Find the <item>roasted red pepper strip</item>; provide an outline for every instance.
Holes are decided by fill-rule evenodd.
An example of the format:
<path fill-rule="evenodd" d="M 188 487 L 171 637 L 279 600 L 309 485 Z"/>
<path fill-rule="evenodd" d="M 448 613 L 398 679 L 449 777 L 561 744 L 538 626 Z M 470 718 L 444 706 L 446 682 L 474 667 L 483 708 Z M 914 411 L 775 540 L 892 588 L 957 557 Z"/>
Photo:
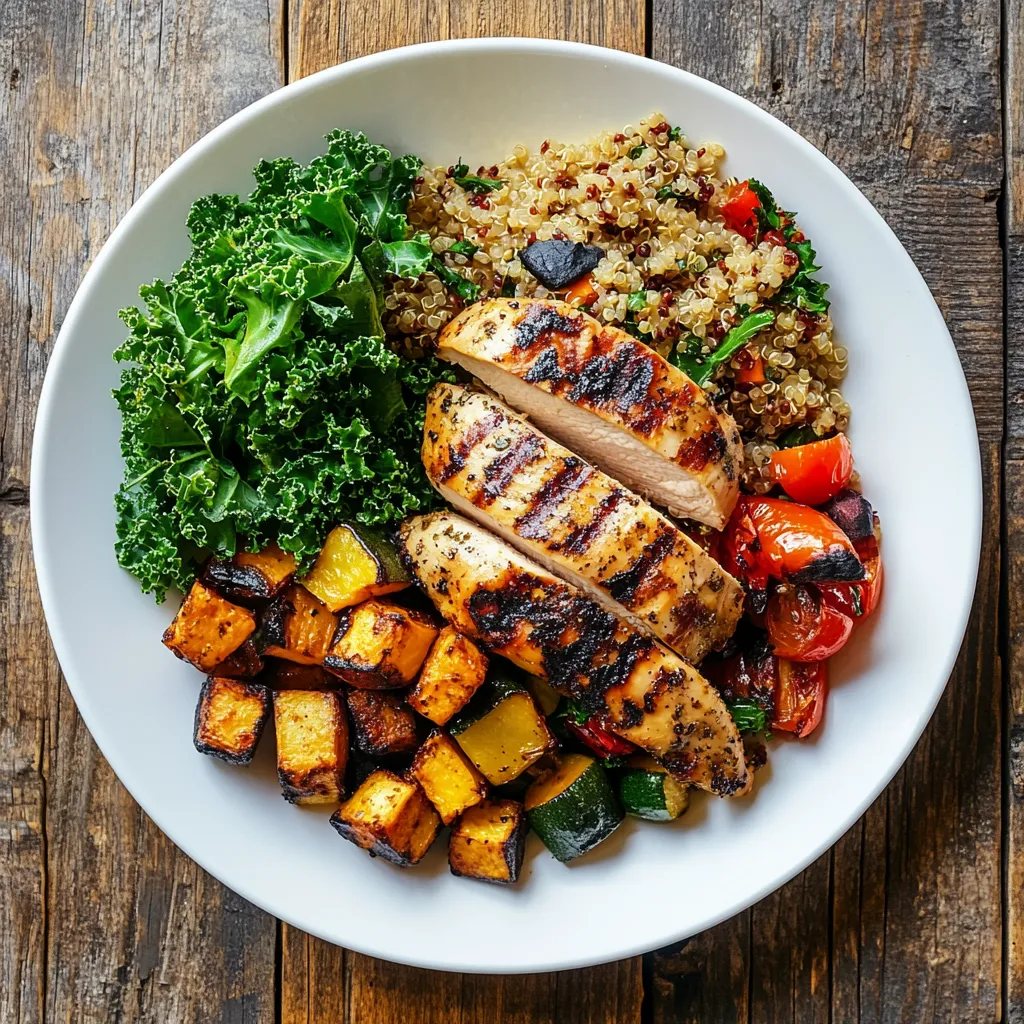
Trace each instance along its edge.
<path fill-rule="evenodd" d="M 771 729 L 794 733 L 799 739 L 810 735 L 821 721 L 827 696 L 827 662 L 802 663 L 785 659 L 778 659 L 778 671 L 775 690 L 775 713 L 771 723 Z"/>
<path fill-rule="evenodd" d="M 577 739 L 601 758 L 631 755 L 637 751 L 636 747 L 631 743 L 611 732 L 604 726 L 598 716 L 592 716 L 584 723 L 580 724 L 567 717 L 565 726 Z"/>
<path fill-rule="evenodd" d="M 749 242 L 753 242 L 757 233 L 758 223 L 755 211 L 760 205 L 760 200 L 750 188 L 748 182 L 744 181 L 730 186 L 726 193 L 726 200 L 720 207 L 723 218 L 727 226 L 741 235 Z"/>

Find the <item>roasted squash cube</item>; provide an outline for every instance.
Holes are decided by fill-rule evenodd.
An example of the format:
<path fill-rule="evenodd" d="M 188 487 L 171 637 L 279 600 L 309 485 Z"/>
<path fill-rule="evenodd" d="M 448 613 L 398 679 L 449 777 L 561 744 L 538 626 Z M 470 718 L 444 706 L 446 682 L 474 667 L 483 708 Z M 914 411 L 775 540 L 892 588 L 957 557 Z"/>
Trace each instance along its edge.
<path fill-rule="evenodd" d="M 237 765 L 247 765 L 252 759 L 270 711 L 270 696 L 265 687 L 236 679 L 210 676 L 201 689 L 194 720 L 194 745 L 200 753 L 208 754 Z"/>
<path fill-rule="evenodd" d="M 211 670 L 211 675 L 231 678 L 250 679 L 260 674 L 264 668 L 264 661 L 260 655 L 251 637 L 230 655 Z"/>
<path fill-rule="evenodd" d="M 392 689 L 407 686 L 416 676 L 438 631 L 432 621 L 423 613 L 405 608 L 383 600 L 371 600 L 342 613 L 334 642 L 324 660 L 324 667 L 355 687 L 370 689 Z"/>
<path fill-rule="evenodd" d="M 410 585 L 411 577 L 402 565 L 395 547 L 381 532 L 367 527 L 343 524 L 331 531 L 312 570 L 302 580 L 304 586 L 335 612 L 373 598 L 400 591 Z"/>
<path fill-rule="evenodd" d="M 287 660 L 274 658 L 268 660 L 265 682 L 271 689 L 306 690 L 336 690 L 342 685 L 339 679 L 328 673 L 319 665 L 302 664 Z"/>
<path fill-rule="evenodd" d="M 437 636 L 424 663 L 420 676 L 408 697 L 409 705 L 437 725 L 444 725 L 466 705 L 485 679 L 488 665 L 487 657 L 472 640 L 460 634 L 450 626 L 445 626 Z"/>
<path fill-rule="evenodd" d="M 229 559 L 213 558 L 207 565 L 202 576 L 203 583 L 230 600 L 245 603 L 268 600 L 276 596 L 291 582 L 296 570 L 295 557 L 281 550 L 277 545 L 272 545 L 259 552 L 238 552 Z"/>
<path fill-rule="evenodd" d="M 330 646 L 337 624 L 337 619 L 320 601 L 301 586 L 293 585 L 265 609 L 261 622 L 261 636 L 264 654 L 282 658 L 302 664 L 321 664 Z"/>
<path fill-rule="evenodd" d="M 256 622 L 252 612 L 228 601 L 196 580 L 177 615 L 163 635 L 163 643 L 179 657 L 204 672 L 210 672 L 239 648 L 255 630 Z"/>
<path fill-rule="evenodd" d="M 483 800 L 487 792 L 487 783 L 456 743 L 443 731 L 435 730 L 420 748 L 413 761 L 411 772 L 439 814 L 444 824 L 448 825 L 467 809 Z"/>
<path fill-rule="evenodd" d="M 546 755 L 556 749 L 556 742 L 529 693 L 515 680 L 495 680 L 479 693 L 477 700 L 450 726 L 450 732 L 469 759 L 489 782 L 497 786 L 511 781 Z"/>
<path fill-rule="evenodd" d="M 342 695 L 333 691 L 309 691 L 284 690 L 275 692 L 273 699 L 277 748 L 278 777 L 285 797 L 289 802 L 303 804 L 334 802 L 340 798 L 348 753 L 348 725 Z"/>
<path fill-rule="evenodd" d="M 517 882 L 523 861 L 528 827 L 523 805 L 513 800 L 488 800 L 468 809 L 452 829 L 449 842 L 449 863 L 451 872 L 455 875 L 504 884 Z"/>
<path fill-rule="evenodd" d="M 391 771 L 381 769 L 369 775 L 350 798 L 331 817 L 331 823 L 343 837 L 369 851 L 372 856 L 380 856 L 393 863 L 404 867 L 416 864 L 428 850 L 441 826 L 440 818 L 417 783 L 400 777 Z"/>
<path fill-rule="evenodd" d="M 417 721 L 413 711 L 398 697 L 389 693 L 354 689 L 346 695 L 352 731 L 353 746 L 366 755 L 380 757 L 414 752 L 418 745 Z"/>

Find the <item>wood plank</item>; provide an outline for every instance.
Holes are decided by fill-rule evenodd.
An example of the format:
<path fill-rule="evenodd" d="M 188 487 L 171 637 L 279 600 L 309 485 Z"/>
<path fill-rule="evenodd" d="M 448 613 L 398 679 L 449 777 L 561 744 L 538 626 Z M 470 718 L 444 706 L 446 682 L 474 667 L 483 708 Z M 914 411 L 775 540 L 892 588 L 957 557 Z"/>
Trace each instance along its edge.
<path fill-rule="evenodd" d="M 149 822 L 113 776 L 78 717 L 48 644 L 31 565 L 27 501 L 29 449 L 36 402 L 48 353 L 83 270 L 132 200 L 184 147 L 227 115 L 280 83 L 278 20 L 240 0 L 57 3 L 6 3 L 0 23 L 0 74 L 5 90 L 0 126 L 5 155 L 0 175 L 4 203 L 0 216 L 0 668 L 0 807 L 4 855 L 0 862 L 0 1019 L 7 1021 L 258 1021 L 273 1013 L 274 922 L 204 875 Z M 230 58 L 216 41 L 231 39 Z"/>
<path fill-rule="evenodd" d="M 999 545 L 998 522 L 989 520 L 974 620 L 954 676 L 929 730 L 892 787 L 832 852 L 828 871 L 818 864 L 751 912 L 654 959 L 653 1020 L 814 1020 L 829 1012 L 837 1022 L 943 1018 L 964 1022 L 996 1019 L 999 995 L 1000 736 L 996 613 Z M 652 55 L 721 83 L 760 104 L 804 134 L 853 178 L 886 217 L 917 262 L 948 321 L 971 387 L 985 459 L 987 509 L 999 508 L 999 442 L 1002 435 L 1002 278 L 996 205 L 1002 176 L 999 81 L 999 12 L 997 4 L 961 5 L 868 4 L 859 0 L 777 0 L 725 8 L 707 0 L 653 0 Z M 966 235 L 979 257 L 967 276 L 956 269 Z"/>
<path fill-rule="evenodd" d="M 642 993 L 640 958 L 617 965 L 563 974 L 511 978 L 451 975 L 394 966 L 357 954 L 341 954 L 309 936 L 303 955 L 282 958 L 281 1021 L 334 1021 L 332 1005 L 337 1001 L 339 968 L 345 967 L 347 1020 L 361 1024 L 411 1020 L 490 1024 L 495 1021 L 549 1020 L 574 1024 L 625 1024 L 639 1018 Z M 612 0 L 599 6 L 578 2 L 561 5 L 536 5 L 523 0 L 498 5 L 464 2 L 339 0 L 291 0 L 289 19 L 289 75 L 295 80 L 342 61 L 395 46 L 438 39 L 493 35 L 518 35 L 579 40 L 644 52 L 644 4 L 635 0 Z M 331 998 L 325 1002 L 306 980 L 309 962 L 332 963 Z M 294 940 L 286 927 L 286 951 Z"/>

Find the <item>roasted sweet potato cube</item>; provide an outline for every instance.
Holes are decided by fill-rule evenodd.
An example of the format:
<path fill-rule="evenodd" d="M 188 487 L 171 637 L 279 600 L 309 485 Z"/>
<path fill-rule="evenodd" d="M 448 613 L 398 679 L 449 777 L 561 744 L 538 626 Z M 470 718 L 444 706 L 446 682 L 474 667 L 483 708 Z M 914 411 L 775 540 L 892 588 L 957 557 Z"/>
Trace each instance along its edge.
<path fill-rule="evenodd" d="M 324 660 L 324 667 L 355 687 L 370 689 L 392 689 L 407 686 L 416 676 L 438 631 L 429 617 L 418 611 L 408 609 L 387 601 L 374 599 L 342 612 L 334 642 Z"/>
<path fill-rule="evenodd" d="M 445 626 L 437 636 L 424 663 L 419 679 L 408 696 L 408 704 L 437 725 L 444 725 L 465 706 L 485 679 L 489 660 L 472 640 L 460 634 L 450 626 Z"/>
<path fill-rule="evenodd" d="M 443 731 L 435 730 L 419 749 L 413 761 L 411 772 L 439 814 L 444 824 L 448 825 L 467 809 L 483 800 L 487 792 L 487 782 L 469 760 L 458 745 Z"/>
<path fill-rule="evenodd" d="M 163 643 L 179 657 L 204 672 L 210 672 L 239 648 L 255 630 L 256 624 L 253 612 L 228 601 L 196 580 L 174 620 L 163 635 Z"/>
<path fill-rule="evenodd" d="M 309 691 L 284 690 L 275 692 L 273 697 L 277 750 L 278 775 L 285 798 L 290 802 L 303 804 L 336 802 L 343 792 L 342 782 L 348 755 L 348 725 L 342 695 L 333 691 Z"/>
<path fill-rule="evenodd" d="M 211 675 L 223 677 L 243 679 L 252 679 L 261 673 L 264 668 L 264 660 L 259 654 L 251 636 L 230 655 L 211 670 Z"/>
<path fill-rule="evenodd" d="M 229 559 L 213 558 L 207 565 L 202 575 L 203 583 L 230 600 L 245 604 L 272 599 L 291 582 L 296 570 L 296 562 L 292 555 L 283 551 L 276 545 L 272 545 L 259 552 L 239 552 Z"/>
<path fill-rule="evenodd" d="M 353 746 L 361 752 L 370 756 L 381 757 L 416 751 L 418 744 L 417 723 L 415 714 L 394 694 L 376 691 L 354 689 L 346 695 L 352 732 Z"/>
<path fill-rule="evenodd" d="M 349 800 L 342 804 L 329 820 L 342 836 L 370 852 L 400 866 L 406 867 L 417 863 L 430 847 L 441 825 L 440 818 L 416 782 L 404 779 L 390 771 L 382 769 L 374 772 L 366 778 Z"/>
<path fill-rule="evenodd" d="M 314 690 L 336 690 L 342 685 L 341 681 L 327 672 L 319 665 L 303 664 L 278 658 L 268 659 L 265 681 L 271 689 Z"/>
<path fill-rule="evenodd" d="M 261 635 L 264 654 L 303 664 L 321 664 L 329 648 L 337 626 L 337 618 L 314 596 L 299 585 L 293 585 L 265 609 L 261 621 Z"/>
<path fill-rule="evenodd" d="M 523 805 L 513 800 L 488 800 L 468 809 L 452 829 L 449 842 L 449 866 L 454 875 L 509 885 L 517 881 L 523 861 L 527 831 L 527 821 Z"/>
<path fill-rule="evenodd" d="M 270 711 L 270 696 L 265 687 L 238 679 L 210 676 L 201 689 L 194 720 L 194 745 L 199 752 L 211 755 L 236 765 L 247 765 L 252 759 Z"/>

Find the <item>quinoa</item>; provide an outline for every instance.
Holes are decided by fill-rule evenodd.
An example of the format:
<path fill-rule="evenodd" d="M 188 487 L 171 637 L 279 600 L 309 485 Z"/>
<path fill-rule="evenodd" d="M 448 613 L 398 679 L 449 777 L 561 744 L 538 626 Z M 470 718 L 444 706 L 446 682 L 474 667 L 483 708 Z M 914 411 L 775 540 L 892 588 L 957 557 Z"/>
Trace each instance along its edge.
<path fill-rule="evenodd" d="M 551 294 L 524 268 L 518 253 L 534 241 L 561 238 L 600 246 L 606 253 L 592 274 L 594 296 L 585 308 L 597 319 L 626 329 L 662 354 L 714 351 L 725 333 L 746 314 L 760 309 L 797 271 L 795 256 L 778 236 L 752 244 L 725 224 L 720 207 L 733 180 L 720 174 L 725 150 L 715 141 L 693 145 L 657 112 L 639 123 L 577 144 L 546 140 L 534 154 L 519 144 L 502 163 L 477 169 L 476 175 L 505 182 L 498 190 L 478 194 L 456 185 L 448 168 L 423 168 L 407 212 L 414 231 L 428 234 L 432 248 L 452 269 L 479 287 L 481 297 L 504 295 L 545 297 Z M 776 321 L 725 362 L 705 387 L 736 419 L 744 439 L 745 461 L 742 482 L 747 490 L 766 492 L 771 485 L 764 468 L 781 434 L 793 426 L 810 425 L 819 436 L 848 427 L 850 408 L 839 389 L 847 367 L 847 350 L 834 342 L 831 317 L 777 304 Z M 463 301 L 430 272 L 415 281 L 398 281 L 385 300 L 385 325 L 406 354 L 417 356 L 433 349 L 440 329 L 463 308 Z M 736 376 L 760 357 L 765 381 L 742 383 Z M 445 253 L 460 240 L 478 247 L 472 256 Z"/>

